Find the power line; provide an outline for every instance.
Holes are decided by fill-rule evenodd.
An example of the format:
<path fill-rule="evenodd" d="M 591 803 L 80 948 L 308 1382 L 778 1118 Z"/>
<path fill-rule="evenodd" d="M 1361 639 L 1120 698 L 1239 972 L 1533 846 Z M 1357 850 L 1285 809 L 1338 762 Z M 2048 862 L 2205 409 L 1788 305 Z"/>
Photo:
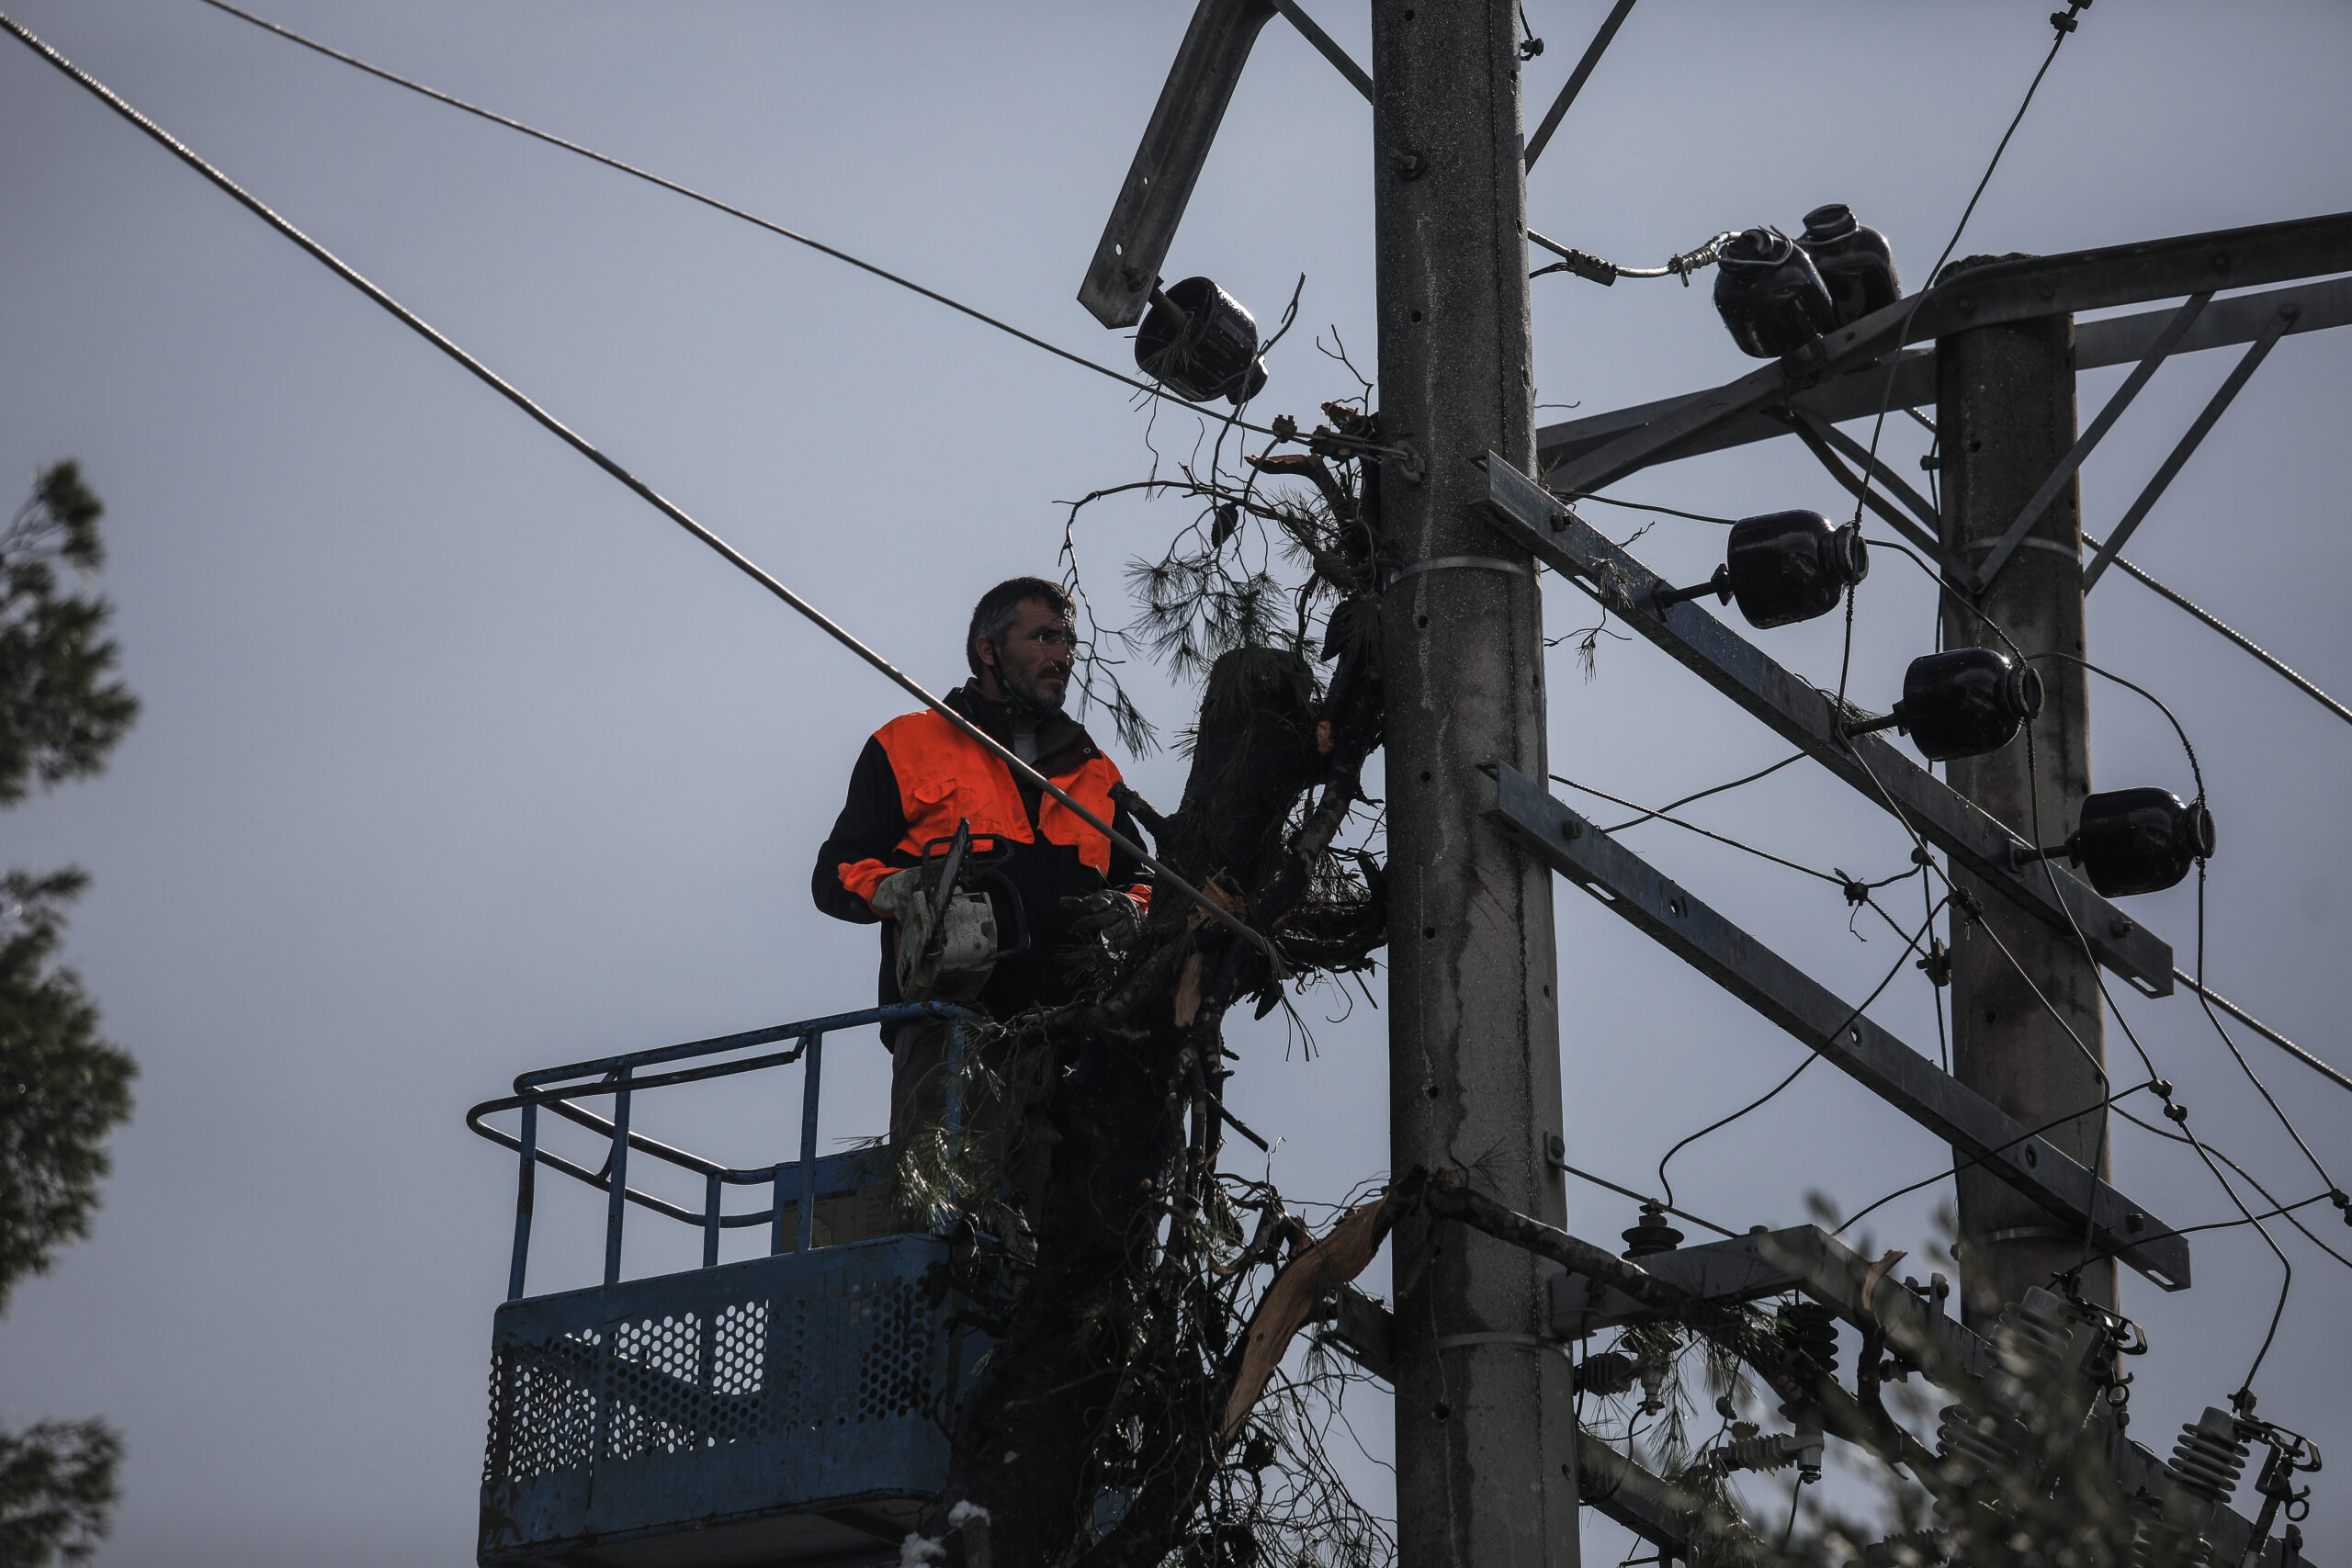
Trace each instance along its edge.
<path fill-rule="evenodd" d="M 1196 888 L 928 691 L 811 604 L 555 417 L 544 408 L 253 195 L 167 131 L 11 17 L 0 13 L 0 28 L 8 32 L 457 363 L 836 641 L 1004 762 L 1019 777 L 1034 783 L 1224 925 L 1265 954 L 1280 975 L 1287 970 L 1270 940 Z"/>
<path fill-rule="evenodd" d="M 2298 1129 L 2255 1071 L 2204 997 L 2201 986 L 2193 981 L 2203 1012 L 2246 1077 L 2331 1190 L 2336 1190 L 2336 1183 Z M 2036 658 L 2054 658 L 2079 666 L 2143 697 L 2164 715 L 2182 744 L 2197 786 L 2196 801 L 2202 805 L 2208 795 L 2196 752 L 2180 721 L 2168 705 L 2145 687 L 2075 655 L 2053 649 Z M 2206 866 L 2201 858 L 2198 863 L 2197 966 L 2200 978 L 2203 971 L 2207 924 L 2205 901 Z"/>
<path fill-rule="evenodd" d="M 1057 357 L 1112 379 L 1136 391 L 1200 412 L 1198 406 L 1159 386 L 1133 378 L 1057 345 L 920 283 L 693 187 L 408 78 L 220 0 L 202 0 L 208 6 L 302 47 L 418 95 L 584 158 L 694 201 L 824 254 L 963 314 Z M 1218 422 L 1282 441 L 1293 438 L 1276 428 L 1250 423 L 1237 416 Z M 1325 437 L 1385 455 L 1390 449 L 1340 438 Z"/>
<path fill-rule="evenodd" d="M 1665 514 L 1699 522 L 1725 525 L 1735 525 L 1738 520 L 1694 513 L 1664 506 L 1589 493 L 1577 499 L 1624 508 Z"/>
<path fill-rule="evenodd" d="M 2347 723 L 2352 723 L 2352 710 L 2242 633 L 2120 555 L 2110 558 L 2112 564 L 2210 628 L 2216 631 Z M 1936 581 L 1941 591 L 1982 618 L 1984 614 L 1940 574 L 1906 547 L 1894 540 L 1872 538 L 1867 541 L 1873 549 L 1887 549 L 1904 557 Z M 1726 522 L 1685 512 L 1670 513 L 1705 522 Z M 2086 533 L 2083 542 L 2095 550 L 2102 547 L 2099 540 Z M 1669 509 L 1645 507 L 1641 510 L 1666 511 Z"/>
<path fill-rule="evenodd" d="M 2211 1152 L 2243 1178 L 2267 1201 L 2277 1205 L 2279 1200 L 2242 1165 L 2219 1148 L 2212 1148 Z M 2347 1268 L 2352 1268 L 2352 1258 L 2340 1253 L 2322 1240 L 2299 1220 L 2290 1219 L 2290 1224 L 2324 1252 Z M 2189 1140 L 2124 1112 L 2125 1119 L 2149 1133 L 2167 1141 L 2184 1143 Z M 2318 1196 L 2334 1201 L 2341 1195 L 2332 1190 Z"/>
<path fill-rule="evenodd" d="M 1685 1147 L 1752 1112 L 1780 1094 L 1820 1057 L 1819 1053 L 1809 1049 L 1804 1060 L 1771 1089 L 1742 1108 L 1683 1138 L 1667 1151 L 1658 1163 L 1657 1176 L 1669 1203 L 1672 1200 L 1672 1189 L 1665 1171 L 1671 1159 Z M 1826 1036 L 1835 1040 L 1878 998 L 1893 982 L 1917 946 L 1918 937 L 1912 937 L 1892 968 L 1865 998 Z M 1933 924 L 1934 908 L 1919 933 L 1924 936 Z"/>
<path fill-rule="evenodd" d="M 1852 886 L 1849 879 L 1813 868 L 1668 815 L 1665 809 L 1645 810 L 1637 803 L 1584 784 L 1561 775 L 1551 774 L 1551 781 L 1642 813 L 1642 818 L 1623 826 L 1629 827 L 1650 820 L 1663 821 L 1783 867 L 1836 886 Z M 1613 834 L 1620 829 L 1606 828 L 1602 831 Z"/>
<path fill-rule="evenodd" d="M 2188 987 L 2201 998 L 2228 1013 L 2238 1021 L 2339 1087 L 2352 1091 L 2352 1078 L 2260 1021 L 2237 1005 L 2204 986 L 2193 976 L 2176 968 L 2173 973 L 2176 982 Z"/>
<path fill-rule="evenodd" d="M 1726 1238 L 1736 1238 L 1741 1234 L 1665 1202 L 1658 1202 L 1650 1195 L 1621 1185 L 1555 1158 L 1554 1162 L 1564 1173 L 1575 1176 L 1591 1184 L 1643 1203 L 1656 1202 L 1660 1212 L 1689 1221 Z"/>
<path fill-rule="evenodd" d="M 2352 711 L 2245 635 L 2120 556 L 2112 558 L 2113 565 L 2225 637 L 2297 687 L 2339 718 L 2352 724 Z M 2104 547 L 2086 535 L 2084 542 L 2095 550 Z"/>
<path fill-rule="evenodd" d="M 2068 0 L 2068 12 L 2050 17 L 2056 35 L 1979 180 L 1948 243 L 1928 273 L 1928 287 L 1920 291 L 1904 320 L 1905 333 L 1897 337 L 1898 349 L 1918 310 L 1954 251 L 1993 175 L 2064 41 L 2078 26 L 2075 15 L 2091 0 Z M 1888 359 L 1881 404 L 1873 423 L 1868 459 L 1863 467 L 1853 521 L 1858 527 L 1871 495 L 1876 457 L 1899 367 L 1899 352 Z"/>
<path fill-rule="evenodd" d="M 2121 1099 L 2151 1088 L 2151 1084 L 2138 1084 L 2093 1104 L 2020 1133 L 2018 1136 L 1922 1179 L 1892 1190 L 1841 1222 L 1831 1234 L 1838 1235 L 1886 1203 L 1983 1164 L 2014 1147 L 2103 1108 L 2113 1109 Z"/>
<path fill-rule="evenodd" d="M 1643 816 L 1600 830 L 1612 834 L 1636 825 L 1666 811 L 1671 811 L 1688 804 L 1756 782 L 1804 758 L 1808 754 L 1801 750 L 1753 773 L 1699 791 L 1668 803 L 1656 812 L 1645 812 Z"/>

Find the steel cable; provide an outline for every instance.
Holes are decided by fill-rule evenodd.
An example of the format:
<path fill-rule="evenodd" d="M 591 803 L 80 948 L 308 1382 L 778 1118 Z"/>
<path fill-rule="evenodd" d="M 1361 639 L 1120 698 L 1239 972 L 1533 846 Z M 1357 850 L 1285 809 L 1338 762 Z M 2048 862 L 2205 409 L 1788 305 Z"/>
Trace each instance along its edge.
<path fill-rule="evenodd" d="M 1270 940 L 1195 887 L 897 668 L 811 604 L 561 422 L 493 371 L 99 82 L 8 16 L 0 13 L 0 27 L 414 332 L 843 647 L 1005 763 L 1016 777 L 1034 783 L 1216 919 L 1264 953 L 1280 975 L 1288 972 Z"/>
<path fill-rule="evenodd" d="M 791 241 L 944 306 L 1049 354 L 1118 382 L 1133 390 L 1200 412 L 1205 412 L 1189 400 L 1075 354 L 915 281 L 695 188 L 390 71 L 221 0 L 201 0 L 206 5 L 291 42 L 420 96 L 611 168 Z M 1235 415 L 1218 423 L 1283 441 L 1295 438 L 1275 428 L 1250 423 Z M 1393 450 L 1340 437 L 1324 437 L 1381 455 L 1402 455 Z"/>

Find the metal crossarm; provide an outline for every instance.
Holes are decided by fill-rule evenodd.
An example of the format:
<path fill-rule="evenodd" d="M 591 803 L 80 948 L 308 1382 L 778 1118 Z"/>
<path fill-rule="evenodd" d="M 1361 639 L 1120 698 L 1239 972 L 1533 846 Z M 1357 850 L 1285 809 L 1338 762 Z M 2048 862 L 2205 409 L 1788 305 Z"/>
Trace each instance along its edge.
<path fill-rule="evenodd" d="M 1993 264 L 1918 296 L 1908 297 L 1819 340 L 1805 359 L 1768 364 L 1724 386 L 1547 428 L 1538 433 L 1538 448 L 1562 494 L 1587 495 L 1654 463 L 1780 434 L 1784 428 L 1756 417 L 1759 410 L 1792 400 L 1833 423 L 1934 400 L 1935 367 L 1932 350 L 1897 353 L 1891 367 L 1880 361 L 1893 350 L 1969 328 L 2178 298 L 2197 292 L 2263 286 L 2352 269 L 2352 214 L 2335 215 Z M 2086 323 L 2081 329 L 2077 367 L 2141 359 L 2174 310 L 2119 321 Z M 2249 341 L 2270 313 L 2249 300 L 2221 300 L 2179 341 L 2176 353 Z M 2296 293 L 2307 310 L 2300 332 L 2342 323 L 2350 297 L 2334 283 L 2302 286 Z"/>
<path fill-rule="evenodd" d="M 2019 867 L 2012 857 L 2028 847 L 2018 837 L 1875 735 L 1843 737 L 1831 697 L 1777 663 L 1690 602 L 1674 604 L 1660 615 L 1654 606 L 1662 580 L 1566 509 L 1558 500 L 1498 456 L 1489 453 L 1487 508 L 1498 529 L 1547 564 L 1567 575 L 1638 632 L 1880 806 L 1894 810 L 1961 867 L 2072 940 L 2077 931 L 2098 961 L 2151 997 L 2170 994 L 2174 987 L 2172 949 L 2073 875 L 2045 863 Z"/>
<path fill-rule="evenodd" d="M 1917 1360 L 1931 1382 L 1973 1398 L 1972 1380 L 1981 1379 L 1997 1364 L 1989 1342 L 1944 1310 L 1941 1297 L 1921 1296 L 1827 1230 L 1810 1224 L 1772 1231 L 1758 1227 L 1746 1235 L 1644 1256 L 1639 1261 L 1645 1270 L 1702 1300 L 1736 1303 L 1800 1290 L 1859 1328 L 1874 1323 L 1885 1330 L 1890 1347 Z M 1555 1276 L 1550 1287 L 1552 1331 L 1565 1337 L 1582 1338 L 1602 1330 L 1657 1318 L 1662 1314 L 1603 1281 L 1572 1271 Z"/>
<path fill-rule="evenodd" d="M 2168 1292 L 2190 1283 L 2188 1243 L 2148 1213 L 1845 1002 L 1504 762 L 1496 764 L 1496 819 L 1555 870 L 1602 896 L 1611 908 L 1946 1143 L 1962 1158 L 1979 1163 L 2069 1225 L 2084 1227 L 2090 1249 L 2116 1256 Z"/>

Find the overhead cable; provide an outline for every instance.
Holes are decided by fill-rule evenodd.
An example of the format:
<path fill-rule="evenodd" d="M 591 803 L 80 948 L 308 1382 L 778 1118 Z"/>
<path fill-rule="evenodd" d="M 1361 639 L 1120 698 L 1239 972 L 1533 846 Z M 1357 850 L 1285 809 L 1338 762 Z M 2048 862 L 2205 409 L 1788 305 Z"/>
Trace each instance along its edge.
<path fill-rule="evenodd" d="M 2268 1202 L 2277 1205 L 2279 1200 L 2240 1163 L 2217 1147 L 2209 1146 L 2210 1150 L 2245 1180 Z M 2290 1217 L 2290 1224 L 2317 1247 L 2340 1264 L 2352 1269 L 2352 1258 L 2335 1250 L 2301 1222 Z M 2119 1109 L 2119 1113 L 2136 1126 L 2165 1141 L 2184 1144 L 2188 1140 Z M 2333 1202 L 2337 1194 L 2331 1191 L 2317 1195 Z"/>
<path fill-rule="evenodd" d="M 845 648 L 1006 764 L 1016 777 L 1033 783 L 1140 863 L 1148 866 L 1171 887 L 1266 955 L 1279 976 L 1288 971 L 1269 939 L 1159 862 L 1054 783 L 950 707 L 811 604 L 582 436 L 466 351 L 17 22 L 0 13 L 0 28 L 8 32 L 480 379 L 571 447 Z"/>
<path fill-rule="evenodd" d="M 2064 41 L 2078 27 L 2077 14 L 2091 0 L 2068 0 L 2068 11 L 2050 16 L 2056 36 L 1991 157 L 1947 243 L 1928 276 L 1928 287 L 1915 297 L 1897 339 L 1899 344 L 1959 243 L 1982 197 Z M 1873 425 L 1853 521 L 1858 528 L 1871 496 L 1871 470 L 1876 467 L 1879 444 L 1892 399 L 1901 357 L 1899 352 L 1888 359 L 1882 400 Z"/>
<path fill-rule="evenodd" d="M 2177 968 L 2173 971 L 2175 979 L 2265 1039 L 2341 1088 L 2352 1091 L 2352 1078 L 2259 1021 L 2235 1004 L 2198 982 L 2193 976 Z"/>
<path fill-rule="evenodd" d="M 2241 648 L 2346 722 L 2352 723 L 2352 710 L 2244 635 L 2120 555 L 2112 558 L 2110 563 Z M 2086 534 L 2084 542 L 2095 550 L 2105 547 Z"/>
<path fill-rule="evenodd" d="M 1550 239 L 1530 228 L 1524 231 L 1531 243 L 1563 258 L 1560 262 L 1539 268 L 1530 275 L 1531 278 L 1566 270 L 1604 286 L 1612 286 L 1617 277 L 1653 278 L 1678 276 L 1688 288 L 1691 274 L 1717 262 L 1724 247 L 1737 236 L 1735 231 L 1721 231 L 1701 246 L 1670 257 L 1664 265 L 1655 268 L 1628 267 Z"/>
<path fill-rule="evenodd" d="M 699 190 L 396 73 L 221 0 L 202 0 L 210 6 L 305 48 L 412 92 L 596 163 L 687 198 L 829 256 L 946 307 L 1060 358 L 1116 381 L 1138 392 L 1198 412 L 1197 405 L 1157 385 L 1129 376 L 1057 345 L 965 303 L 867 261 Z M 1279 440 L 1293 439 L 1281 431 L 1234 417 L 1219 422 Z M 1388 452 L 1360 443 L 1366 451 Z M 1345 437 L 1321 437 L 1348 444 Z"/>

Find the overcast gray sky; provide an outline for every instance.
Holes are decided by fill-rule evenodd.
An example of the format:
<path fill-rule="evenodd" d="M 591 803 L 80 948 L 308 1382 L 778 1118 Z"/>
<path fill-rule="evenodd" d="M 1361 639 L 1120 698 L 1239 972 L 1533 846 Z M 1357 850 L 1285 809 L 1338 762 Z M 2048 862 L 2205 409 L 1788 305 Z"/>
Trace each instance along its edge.
<path fill-rule="evenodd" d="M 95 1239 L 23 1291 L 0 1337 L 0 1416 L 107 1414 L 129 1435 L 128 1494 L 107 1565 L 454 1564 L 470 1558 L 491 1314 L 503 1291 L 513 1168 L 459 1119 L 522 1068 L 862 1005 L 873 937 L 817 916 L 803 889 L 858 744 L 903 698 L 29 54 L 0 47 L 0 480 L 75 454 L 105 500 L 125 668 L 146 712 L 108 773 L 0 818 L 6 863 L 92 871 L 69 949 L 143 1073 Z M 988 581 L 1056 566 L 1067 501 L 1190 447 L 1195 421 L 1133 407 L 1118 388 L 835 263 L 318 59 L 189 0 L 20 0 L 13 13 L 925 681 L 958 680 L 962 618 Z M 844 6 L 264 0 L 272 15 L 386 64 L 705 187 L 1114 364 L 1130 351 L 1071 298 L 1186 18 L 1184 5 Z M 1630 265 L 1838 199 L 1886 231 L 1917 288 L 2048 45 L 2047 0 L 1947 5 L 1652 0 L 1638 8 L 1530 183 L 1536 226 Z M 2114 0 L 2064 49 L 1961 250 L 2055 252 L 2347 208 L 2346 7 L 2343 5 Z M 2222 827 L 2205 929 L 2214 986 L 2342 1065 L 2347 728 L 2120 573 L 2090 607 L 2093 652 L 2170 702 L 2197 745 Z M 2341 694 L 2352 694 L 2345 515 L 2352 335 L 2288 338 L 2147 523 L 2131 555 Z M 1368 116 L 1351 87 L 1277 22 L 1253 58 L 1169 265 L 1214 275 L 1271 321 L 1304 272 L 1302 313 L 1258 411 L 1302 414 L 1354 385 L 1313 343 L 1337 332 L 1372 371 Z M 1639 1187 L 1666 1146 L 1785 1074 L 1800 1048 L 1570 889 L 1558 905 L 1570 1159 Z M 1855 1208 L 1943 1158 L 1927 1136 L 1835 1075 L 1810 1075 L 1773 1106 L 1677 1158 L 1682 1201 L 1730 1227 L 1800 1223 L 1811 1190 Z M 1779 756 L 1771 737 L 1645 647 L 1606 642 L 1589 684 L 1555 652 L 1555 767 L 1637 800 L 1686 793 Z M 1331 1199 L 1385 1166 L 1384 1020 L 1361 1001 L 1305 1055 L 1272 1025 L 1237 1030 L 1238 1113 L 1283 1140 L 1272 1173 L 1296 1197 Z M 1697 288 L 1536 283 L 1540 396 L 1589 412 L 1727 380 L 1747 369 Z M 2198 1237 L 2196 1290 L 2170 1298 L 2127 1276 L 2125 1309 L 2148 1326 L 2132 1430 L 2155 1448 L 2241 1379 L 2280 1283 L 2262 1242 L 2243 1229 Z M 1636 847 L 1850 997 L 1865 994 L 1896 954 L 1826 886 L 1654 826 Z M 2320 1187 L 2188 999 L 2124 1005 L 2204 1134 L 2291 1198 Z M 2285 1231 L 2296 1274 L 2260 1408 L 2332 1445 L 2352 1435 L 2348 1270 Z M 1807 765 L 1693 810 L 1712 828 L 1875 877 L 1905 863 L 1893 825 Z M 1623 493 L 1711 513 L 1842 507 L 1804 453 L 1781 442 L 1643 474 Z M 2168 367 L 2085 470 L 2089 526 L 2109 525 L 2235 358 L 2217 352 Z M 1933 633 L 1924 581 L 1887 557 L 1860 596 L 1854 695 L 1883 707 Z M 2140 698 L 2100 688 L 2094 724 L 2098 783 L 2192 788 L 2169 727 Z M 674 1109 L 656 1133 L 748 1165 L 789 1149 L 784 1086 Z M 2177 1224 L 2233 1212 L 2192 1158 L 2120 1126 L 2117 1183 Z M 2256 1041 L 2244 1046 L 2324 1160 L 2352 1168 L 2352 1099 Z M 1098 604 L 1119 602 L 1119 566 L 1184 523 L 1177 504 L 1093 508 L 1077 536 Z M 548 1195 L 535 1290 L 592 1279 L 599 1202 Z M 887 1062 L 846 1049 L 828 1074 L 827 1137 L 880 1128 Z M 1527 0 L 1549 48 L 1528 72 L 1532 101 L 1556 89 L 1605 7 Z M 1706 573 L 1720 535 L 1668 520 L 1634 548 L 1670 576 Z M 1776 657 L 1834 682 L 1835 621 L 1768 634 Z M 1932 1051 L 1927 986 L 1906 976 L 1873 1011 Z M 2198 918 L 2187 886 L 2134 906 L 2188 959 Z M 1629 1201 L 1573 1188 L 1571 1224 L 1600 1239 L 1633 1222 Z M 2343 1493 L 2324 1476 L 2311 1530 L 2319 1560 L 2342 1560 Z M 1872 1224 L 1878 1246 L 1925 1247 L 1932 1192 Z M 1147 795 L 1173 802 L 1181 758 L 1122 759 Z M 1361 11 L 1326 0 L 1316 11 L 1363 59 Z M 691 1263 L 685 1237 L 632 1249 L 633 1269 Z M 1586 604 L 1555 583 L 1553 631 L 1587 625 Z M 1182 725 L 1186 696 L 1145 678 L 1165 728 Z M 1887 447 L 1908 470 L 1925 434 L 1898 420 Z M 2085 418 L 2123 373 L 2084 376 Z"/>

